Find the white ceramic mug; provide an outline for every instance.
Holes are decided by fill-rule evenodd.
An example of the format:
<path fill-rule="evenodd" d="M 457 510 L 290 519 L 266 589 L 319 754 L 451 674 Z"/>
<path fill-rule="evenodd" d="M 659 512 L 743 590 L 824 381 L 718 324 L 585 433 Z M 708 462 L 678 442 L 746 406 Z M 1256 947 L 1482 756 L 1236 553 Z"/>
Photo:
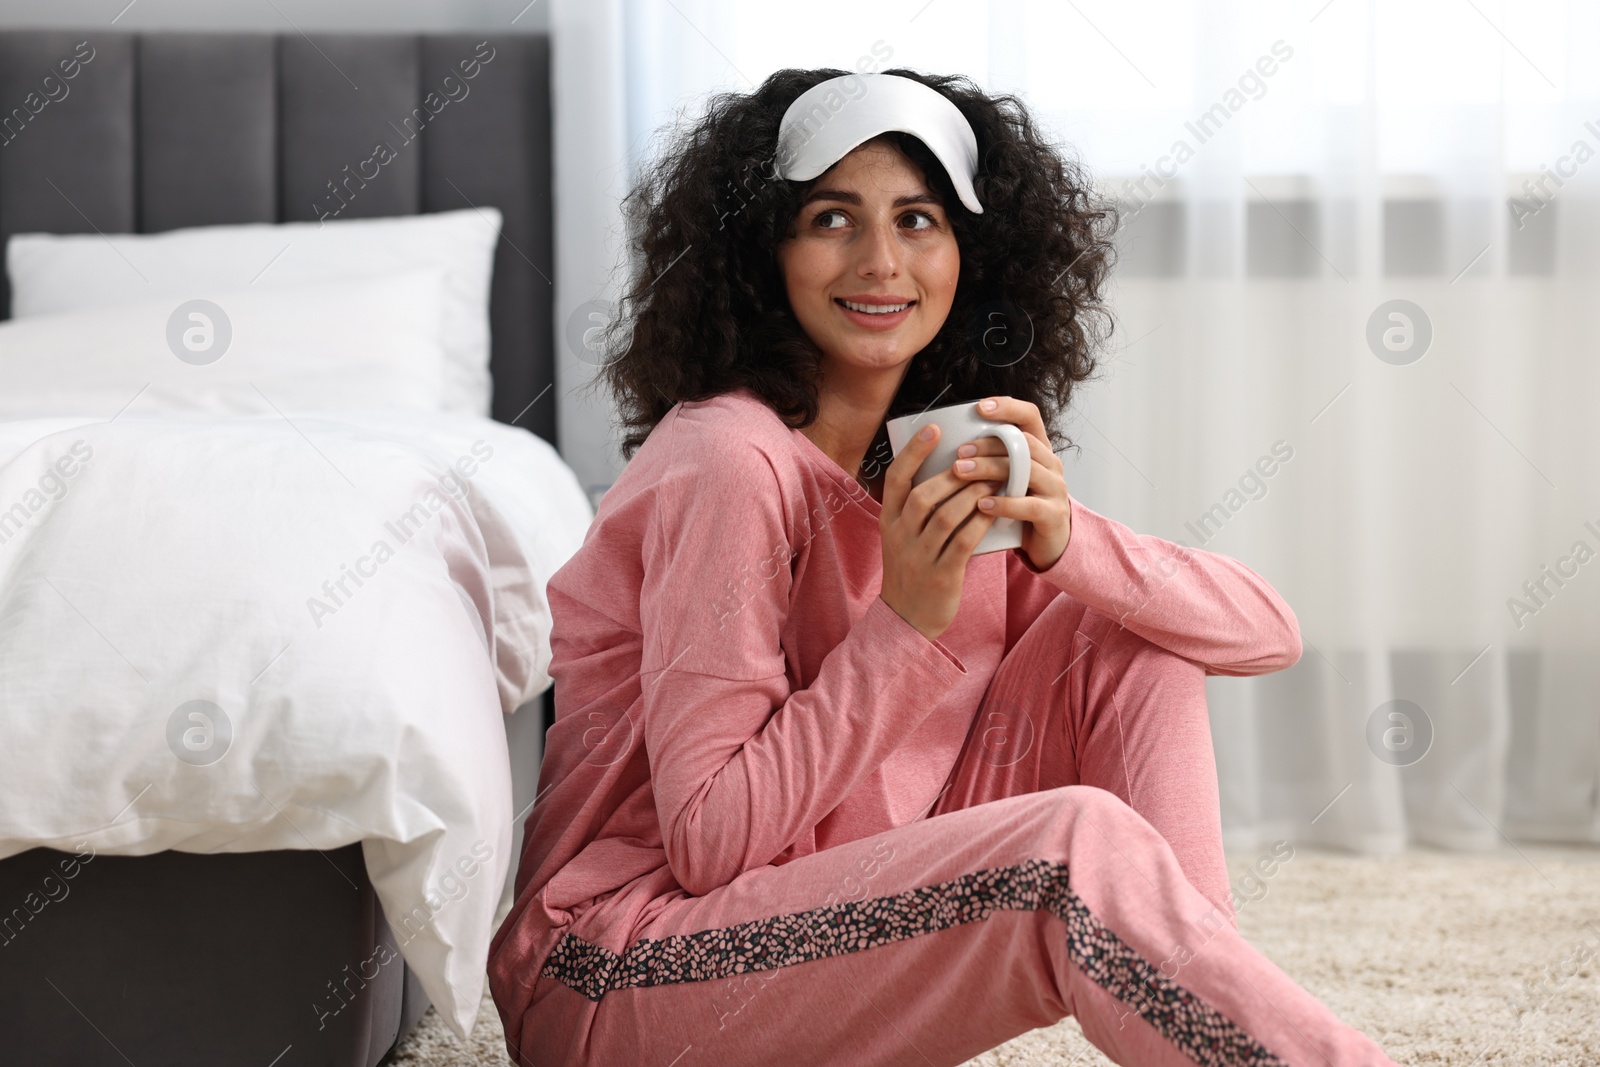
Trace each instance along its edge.
<path fill-rule="evenodd" d="M 1026 496 L 1031 468 L 1031 456 L 1026 434 L 1015 425 L 985 418 L 979 413 L 975 402 L 967 402 L 888 420 L 887 430 L 892 452 L 897 456 L 918 430 L 931 422 L 939 425 L 941 433 L 937 445 L 913 476 L 913 485 L 919 484 L 947 469 L 955 462 L 957 449 L 963 444 L 991 436 L 999 438 L 1006 447 L 1009 463 L 1009 479 L 1000 496 Z M 1022 547 L 1023 521 L 1015 519 L 997 518 L 975 548 L 972 555 Z"/>

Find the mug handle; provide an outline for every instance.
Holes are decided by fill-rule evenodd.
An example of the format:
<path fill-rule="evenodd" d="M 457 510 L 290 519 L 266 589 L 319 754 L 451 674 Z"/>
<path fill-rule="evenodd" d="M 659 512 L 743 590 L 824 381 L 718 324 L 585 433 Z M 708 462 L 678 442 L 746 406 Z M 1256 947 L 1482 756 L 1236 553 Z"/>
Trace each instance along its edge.
<path fill-rule="evenodd" d="M 984 436 L 998 437 L 1006 447 L 1009 463 L 1008 482 L 1002 495 L 1010 497 L 1026 496 L 1031 469 L 1031 454 L 1026 434 L 1012 423 L 998 423 L 986 429 Z"/>

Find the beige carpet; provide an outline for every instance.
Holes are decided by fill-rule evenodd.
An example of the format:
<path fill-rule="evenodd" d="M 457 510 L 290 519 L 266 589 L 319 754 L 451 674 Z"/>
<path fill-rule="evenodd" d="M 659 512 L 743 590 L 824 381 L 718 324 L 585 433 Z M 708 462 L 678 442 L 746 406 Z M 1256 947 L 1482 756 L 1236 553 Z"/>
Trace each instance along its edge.
<path fill-rule="evenodd" d="M 1483 855 L 1413 851 L 1401 857 L 1378 859 L 1299 849 L 1239 912 L 1241 930 L 1256 946 L 1348 1021 L 1375 1037 L 1400 1064 L 1460 1067 L 1595 1067 L 1600 1064 L 1600 849 L 1524 847 Z M 487 996 L 471 1043 L 461 1044 L 430 1011 L 392 1062 L 409 1067 L 509 1064 L 495 1008 Z M 1085 1041 L 1074 1021 L 1069 1020 L 1025 1034 L 969 1062 L 965 1067 L 1102 1067 L 1110 1062 Z M 1237 853 L 1229 858 L 1240 874 L 1257 856 Z"/>

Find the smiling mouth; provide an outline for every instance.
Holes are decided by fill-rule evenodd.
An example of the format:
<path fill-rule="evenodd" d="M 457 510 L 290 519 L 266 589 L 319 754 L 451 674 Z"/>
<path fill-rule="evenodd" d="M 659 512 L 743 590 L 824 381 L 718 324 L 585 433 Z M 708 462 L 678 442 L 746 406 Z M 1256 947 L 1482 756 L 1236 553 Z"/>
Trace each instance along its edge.
<path fill-rule="evenodd" d="M 886 305 L 859 303 L 845 300 L 841 298 L 835 298 L 835 303 L 850 310 L 869 315 L 885 315 L 894 314 L 907 309 L 915 305 L 916 301 L 909 301 L 897 304 L 890 304 Z"/>

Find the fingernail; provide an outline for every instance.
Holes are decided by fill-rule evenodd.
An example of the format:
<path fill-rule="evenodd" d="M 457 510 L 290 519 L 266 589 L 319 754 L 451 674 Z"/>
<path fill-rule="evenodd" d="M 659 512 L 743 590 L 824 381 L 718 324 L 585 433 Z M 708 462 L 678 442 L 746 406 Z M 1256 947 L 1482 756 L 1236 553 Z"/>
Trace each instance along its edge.
<path fill-rule="evenodd" d="M 997 406 L 997 402 L 992 399 L 985 399 L 980 403 L 981 408 L 986 411 L 991 411 L 995 410 Z"/>
<path fill-rule="evenodd" d="M 971 443 L 961 445 L 958 449 L 957 455 L 961 457 L 971 457 L 975 455 L 977 450 L 976 445 Z"/>
<path fill-rule="evenodd" d="M 995 506 L 995 499 L 992 497 L 986 497 L 979 500 L 978 505 L 981 508 L 985 510 L 992 510 Z"/>
<path fill-rule="evenodd" d="M 965 459 L 956 461 L 955 467 L 958 472 L 964 473 L 972 471 L 975 467 L 975 461 L 968 459 Z"/>
<path fill-rule="evenodd" d="M 936 431 L 936 425 L 930 423 L 922 428 L 919 432 L 918 436 L 922 439 L 931 439 L 934 435 Z"/>

